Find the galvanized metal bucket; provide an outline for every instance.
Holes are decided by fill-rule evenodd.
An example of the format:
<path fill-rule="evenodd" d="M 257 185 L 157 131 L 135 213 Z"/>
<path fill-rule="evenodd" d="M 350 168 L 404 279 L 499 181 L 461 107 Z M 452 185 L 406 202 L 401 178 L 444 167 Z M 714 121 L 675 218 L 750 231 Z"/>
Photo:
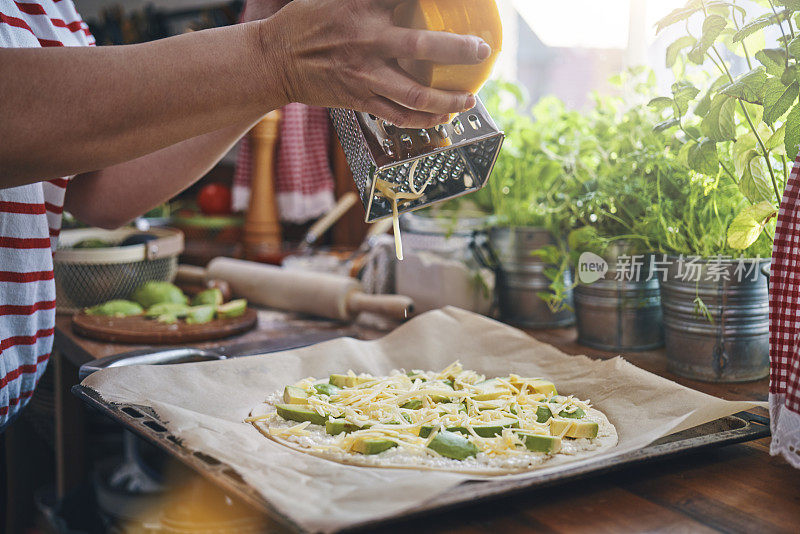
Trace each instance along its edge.
<path fill-rule="evenodd" d="M 612 248 L 604 257 L 610 267 L 604 278 L 590 284 L 581 283 L 574 289 L 575 310 L 579 344 L 594 348 L 611 351 L 640 351 L 654 349 L 664 345 L 664 334 L 659 282 L 657 276 L 650 277 L 650 256 L 641 256 L 640 268 L 622 269 L 616 271 L 619 257 L 632 254 L 629 247 L 622 243 Z"/>
<path fill-rule="evenodd" d="M 671 257 L 666 270 L 667 274 L 661 285 L 668 367 L 673 372 L 685 377 L 714 382 L 739 382 L 761 379 L 769 373 L 769 331 L 767 279 L 761 268 L 770 260 L 699 260 L 690 265 L 690 260 Z M 703 314 L 702 305 L 706 307 L 708 317 Z"/>
<path fill-rule="evenodd" d="M 567 326 L 573 324 L 575 319 L 574 313 L 571 309 L 573 304 L 572 291 L 569 290 L 565 304 L 569 307 L 554 313 L 537 294 L 549 291 L 550 281 L 544 274 L 544 270 L 549 266 L 531 253 L 543 247 L 557 242 L 547 229 L 528 227 L 497 227 L 490 230 L 490 242 L 498 260 L 497 275 L 497 291 L 500 319 L 510 324 L 528 328 L 551 328 Z M 572 275 L 568 270 L 563 277 L 568 288 L 572 283 Z"/>

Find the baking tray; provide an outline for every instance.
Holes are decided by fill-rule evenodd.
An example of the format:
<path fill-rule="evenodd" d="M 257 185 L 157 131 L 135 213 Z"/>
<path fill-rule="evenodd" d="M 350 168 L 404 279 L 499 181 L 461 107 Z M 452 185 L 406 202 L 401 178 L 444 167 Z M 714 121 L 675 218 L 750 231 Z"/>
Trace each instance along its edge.
<path fill-rule="evenodd" d="M 457 491 L 451 491 L 430 500 L 421 506 L 402 513 L 403 519 L 470 505 L 503 496 L 571 481 L 629 467 L 634 465 L 667 459 L 707 449 L 764 438 L 770 435 L 769 419 L 747 412 L 743 412 L 661 438 L 647 447 L 612 458 L 565 468 L 553 473 L 534 474 L 522 480 L 474 481 L 461 484 Z M 301 532 L 300 528 L 276 510 L 272 504 L 246 483 L 234 469 L 204 452 L 188 448 L 162 424 L 156 413 L 148 407 L 129 404 L 116 404 L 105 401 L 95 390 L 76 384 L 71 390 L 78 398 L 144 439 L 159 447 L 220 487 L 295 530 Z M 392 519 L 352 525 L 348 530 L 373 528 Z"/>

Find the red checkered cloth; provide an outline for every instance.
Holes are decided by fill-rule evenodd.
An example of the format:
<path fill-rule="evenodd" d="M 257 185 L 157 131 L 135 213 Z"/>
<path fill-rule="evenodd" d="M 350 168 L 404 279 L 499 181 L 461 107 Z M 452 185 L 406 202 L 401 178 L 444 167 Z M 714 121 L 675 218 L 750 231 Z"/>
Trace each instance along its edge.
<path fill-rule="evenodd" d="M 276 197 L 281 221 L 300 224 L 319 217 L 331 209 L 334 204 L 334 178 L 330 165 L 331 130 L 327 109 L 294 103 L 283 107 L 277 153 Z M 233 204 L 236 211 L 245 210 L 248 206 L 252 168 L 250 141 L 246 137 L 242 142 L 238 156 L 233 191 Z"/>
<path fill-rule="evenodd" d="M 770 281 L 770 354 L 771 360 L 770 403 L 772 438 L 771 451 L 773 455 L 783 455 L 795 468 L 800 468 L 800 356 L 798 352 L 800 336 L 800 157 L 798 157 L 787 184 L 779 213 L 773 252 Z"/>

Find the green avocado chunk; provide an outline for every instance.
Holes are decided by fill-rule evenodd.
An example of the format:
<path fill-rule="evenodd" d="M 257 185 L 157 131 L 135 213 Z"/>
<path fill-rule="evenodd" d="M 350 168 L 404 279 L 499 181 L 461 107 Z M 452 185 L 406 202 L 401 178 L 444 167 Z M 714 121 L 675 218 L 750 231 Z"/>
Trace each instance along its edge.
<path fill-rule="evenodd" d="M 338 435 L 342 433 L 349 433 L 364 429 L 370 428 L 371 425 L 360 426 L 350 423 L 343 419 L 335 419 L 333 420 L 329 420 L 325 422 L 325 428 L 327 433 L 331 435 Z"/>
<path fill-rule="evenodd" d="M 423 402 L 419 399 L 413 399 L 400 406 L 400 408 L 415 410 L 422 408 L 423 404 Z"/>
<path fill-rule="evenodd" d="M 188 314 L 190 307 L 187 305 L 182 303 L 164 302 L 152 306 L 146 311 L 145 316 L 149 318 L 157 318 L 163 315 L 168 315 L 176 317 L 184 317 Z"/>
<path fill-rule="evenodd" d="M 212 305 L 217 306 L 222 305 L 224 301 L 222 291 L 217 288 L 211 288 L 202 291 L 196 295 L 194 297 L 191 302 L 193 306 L 202 305 Z"/>
<path fill-rule="evenodd" d="M 397 443 L 393 441 L 389 440 L 373 438 L 359 438 L 354 442 L 353 451 L 365 455 L 372 455 L 381 453 L 392 448 L 397 447 Z"/>
<path fill-rule="evenodd" d="M 558 452 L 561 448 L 561 438 L 554 436 L 518 432 L 517 434 L 527 449 L 533 452 L 551 453 Z"/>
<path fill-rule="evenodd" d="M 479 451 L 475 445 L 467 439 L 456 433 L 450 432 L 446 430 L 442 430 L 432 439 L 428 447 L 442 456 L 453 459 L 462 461 L 467 458 L 472 456 L 476 456 Z"/>
<path fill-rule="evenodd" d="M 549 407 L 545 406 L 539 406 L 536 411 L 537 421 L 539 423 L 544 423 L 548 421 L 552 416 L 552 412 Z"/>
<path fill-rule="evenodd" d="M 142 307 L 135 302 L 124 300 L 112 300 L 84 310 L 87 315 L 113 317 L 124 317 L 141 315 L 144 311 Z"/>
<path fill-rule="evenodd" d="M 158 281 L 149 281 L 137 288 L 131 296 L 131 300 L 135 301 L 145 308 L 149 308 L 156 304 L 167 302 L 185 304 L 189 301 L 178 287 L 168 282 Z"/>
<path fill-rule="evenodd" d="M 243 316 L 247 309 L 247 299 L 237 299 L 217 306 L 216 310 L 218 318 L 223 319 L 230 319 Z"/>
<path fill-rule="evenodd" d="M 579 419 L 583 419 L 586 415 L 585 411 L 579 407 L 575 407 L 574 411 L 568 411 L 566 408 L 559 412 L 559 416 L 564 418 Z"/>
<path fill-rule="evenodd" d="M 503 387 L 497 379 L 491 379 L 474 385 L 481 391 L 472 396 L 473 400 L 480 401 L 495 400 L 504 394 L 509 393 L 509 390 Z"/>
<path fill-rule="evenodd" d="M 556 419 L 552 419 L 550 423 L 550 434 L 556 436 L 560 435 L 566 431 L 565 437 L 574 438 L 587 438 L 592 439 L 597 437 L 599 427 L 598 423 L 591 421 L 568 421 Z"/>
<path fill-rule="evenodd" d="M 329 383 L 340 388 L 344 388 L 353 387 L 360 384 L 370 381 L 375 379 L 368 377 L 363 377 L 344 375 L 336 374 L 332 374 L 329 379 Z"/>
<path fill-rule="evenodd" d="M 214 320 L 216 312 L 214 305 L 202 305 L 200 306 L 193 306 L 189 308 L 186 320 L 186 324 L 204 324 Z"/>
<path fill-rule="evenodd" d="M 515 419 L 507 418 L 495 422 L 478 425 L 472 427 L 476 434 L 481 437 L 494 437 L 501 434 L 504 429 L 509 428 L 519 428 L 519 421 Z M 469 433 L 467 429 L 463 427 L 450 427 L 446 430 L 453 432 L 457 432 L 468 435 Z"/>
<path fill-rule="evenodd" d="M 307 407 L 301 405 L 285 404 L 277 404 L 276 408 L 278 415 L 284 419 L 299 422 L 305 422 L 307 421 L 317 425 L 324 426 L 328 416 L 324 415 L 321 415 Z"/>
<path fill-rule="evenodd" d="M 178 322 L 178 318 L 176 315 L 168 314 L 162 314 L 164 315 L 160 315 L 156 318 L 157 322 L 165 324 L 174 324 Z"/>
<path fill-rule="evenodd" d="M 284 403 L 289 404 L 296 405 L 301 404 L 308 404 L 308 399 L 309 395 L 307 391 L 301 388 L 294 386 L 286 386 L 285 388 L 283 397 Z"/>
<path fill-rule="evenodd" d="M 318 393 L 330 396 L 334 395 L 342 390 L 341 388 L 332 384 L 328 383 L 324 383 L 320 384 L 315 384 L 313 387 Z"/>

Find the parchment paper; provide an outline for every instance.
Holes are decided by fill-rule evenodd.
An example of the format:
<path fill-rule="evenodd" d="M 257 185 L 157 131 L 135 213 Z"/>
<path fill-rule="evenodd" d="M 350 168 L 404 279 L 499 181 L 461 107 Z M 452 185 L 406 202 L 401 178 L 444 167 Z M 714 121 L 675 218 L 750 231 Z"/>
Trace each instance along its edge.
<path fill-rule="evenodd" d="M 438 370 L 458 359 L 465 367 L 493 377 L 515 373 L 525 376 L 542 376 L 554 380 L 560 392 L 588 399 L 612 421 L 620 435 L 617 448 L 603 454 L 576 461 L 583 462 L 619 455 L 645 446 L 663 436 L 751 408 L 763 403 L 725 401 L 690 389 L 637 368 L 620 358 L 600 362 L 583 356 L 569 356 L 509 326 L 463 310 L 448 308 L 423 314 L 382 339 L 370 342 L 343 339 L 282 353 L 220 361 L 164 366 L 144 366 L 109 368 L 89 376 L 82 384 L 98 391 L 107 401 L 149 406 L 159 414 L 168 429 L 188 447 L 212 456 L 232 466 L 285 516 L 309 531 L 330 532 L 369 520 L 387 518 L 413 508 L 475 476 L 431 471 L 384 469 L 347 466 L 289 449 L 263 436 L 243 420 L 266 396 L 306 376 L 321 377 L 350 370 L 382 375 L 396 368 Z M 510 477 L 527 477 L 564 468 L 562 464 Z"/>

